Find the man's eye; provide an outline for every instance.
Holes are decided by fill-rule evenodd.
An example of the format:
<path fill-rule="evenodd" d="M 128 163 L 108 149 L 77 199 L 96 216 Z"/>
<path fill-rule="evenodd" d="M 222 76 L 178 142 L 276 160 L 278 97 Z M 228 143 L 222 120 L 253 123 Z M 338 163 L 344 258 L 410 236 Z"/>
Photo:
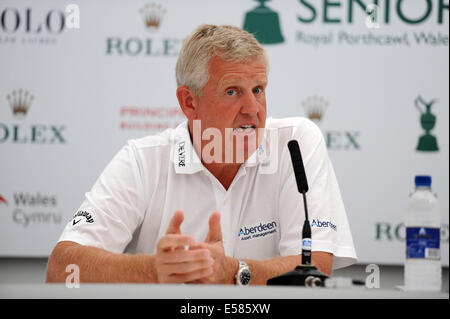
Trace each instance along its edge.
<path fill-rule="evenodd" d="M 253 93 L 258 94 L 262 93 L 262 91 L 263 93 L 262 88 L 258 87 L 253 89 Z"/>
<path fill-rule="evenodd" d="M 230 89 L 226 91 L 226 94 L 230 96 L 232 96 L 236 94 L 237 93 L 235 89 Z"/>

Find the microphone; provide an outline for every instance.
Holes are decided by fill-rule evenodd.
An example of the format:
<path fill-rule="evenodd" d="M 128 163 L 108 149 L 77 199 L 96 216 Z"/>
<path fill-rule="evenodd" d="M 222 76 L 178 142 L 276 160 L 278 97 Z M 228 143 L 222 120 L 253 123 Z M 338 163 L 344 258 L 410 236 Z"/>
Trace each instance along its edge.
<path fill-rule="evenodd" d="M 306 193 L 309 189 L 302 158 L 298 142 L 295 140 L 288 141 L 288 146 L 290 153 L 296 182 L 298 191 L 302 194 L 305 214 L 305 219 L 302 231 L 302 264 L 297 266 L 295 269 L 282 275 L 271 278 L 267 281 L 267 285 L 291 285 L 313 287 L 324 286 L 324 280 L 329 277 L 320 271 L 313 265 L 311 265 L 311 230 L 308 218 L 308 213 L 306 197 Z"/>
<path fill-rule="evenodd" d="M 291 157 L 293 167 L 296 181 L 298 190 L 301 193 L 306 193 L 309 189 L 305 171 L 301 154 L 298 142 L 296 140 L 292 140 L 288 142 L 288 147 Z"/>
<path fill-rule="evenodd" d="M 306 175 L 300 150 L 298 142 L 296 140 L 292 140 L 288 142 L 288 148 L 290 152 L 295 177 L 298 191 L 302 194 L 303 198 L 305 214 L 305 219 L 302 232 L 302 264 L 307 265 L 311 265 L 311 230 L 308 215 L 306 196 L 306 193 L 309 189 L 307 181 Z"/>

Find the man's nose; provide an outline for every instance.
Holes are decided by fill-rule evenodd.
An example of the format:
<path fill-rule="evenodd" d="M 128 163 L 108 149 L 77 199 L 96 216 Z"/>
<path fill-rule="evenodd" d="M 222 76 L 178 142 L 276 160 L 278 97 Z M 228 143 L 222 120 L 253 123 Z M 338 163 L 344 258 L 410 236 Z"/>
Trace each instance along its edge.
<path fill-rule="evenodd" d="M 240 111 L 242 114 L 255 115 L 259 112 L 260 104 L 257 100 L 253 92 L 249 92 L 245 94 L 244 94 L 241 99 L 241 107 Z"/>

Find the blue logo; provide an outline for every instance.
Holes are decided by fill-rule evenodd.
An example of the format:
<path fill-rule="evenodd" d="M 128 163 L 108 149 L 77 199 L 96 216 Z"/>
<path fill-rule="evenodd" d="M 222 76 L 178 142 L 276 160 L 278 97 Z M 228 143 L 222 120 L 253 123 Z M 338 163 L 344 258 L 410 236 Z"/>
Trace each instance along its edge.
<path fill-rule="evenodd" d="M 318 219 L 317 218 L 317 222 L 314 218 L 311 223 L 311 227 L 323 228 L 327 228 L 329 227 L 335 231 L 337 231 L 337 226 L 329 221 L 325 221 L 323 222 Z"/>
<path fill-rule="evenodd" d="M 306 238 L 302 240 L 302 249 L 305 250 L 311 250 L 312 244 L 312 240 L 310 238 Z"/>
<path fill-rule="evenodd" d="M 433 259 L 440 260 L 440 228 L 428 228 L 410 227 L 406 227 L 406 258 Z"/>
<path fill-rule="evenodd" d="M 271 222 L 262 224 L 262 222 L 258 225 L 249 228 L 245 227 L 241 228 L 238 234 L 238 237 L 240 237 L 240 240 L 246 240 L 254 238 L 263 237 L 276 232 L 277 223 L 274 221 Z"/>

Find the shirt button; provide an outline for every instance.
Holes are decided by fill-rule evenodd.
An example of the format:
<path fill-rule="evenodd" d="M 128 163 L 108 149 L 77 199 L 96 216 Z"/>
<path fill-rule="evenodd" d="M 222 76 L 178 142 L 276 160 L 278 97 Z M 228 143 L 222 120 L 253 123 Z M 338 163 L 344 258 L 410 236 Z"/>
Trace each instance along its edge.
<path fill-rule="evenodd" d="M 223 205 L 226 205 L 228 201 L 226 198 L 223 202 Z"/>

